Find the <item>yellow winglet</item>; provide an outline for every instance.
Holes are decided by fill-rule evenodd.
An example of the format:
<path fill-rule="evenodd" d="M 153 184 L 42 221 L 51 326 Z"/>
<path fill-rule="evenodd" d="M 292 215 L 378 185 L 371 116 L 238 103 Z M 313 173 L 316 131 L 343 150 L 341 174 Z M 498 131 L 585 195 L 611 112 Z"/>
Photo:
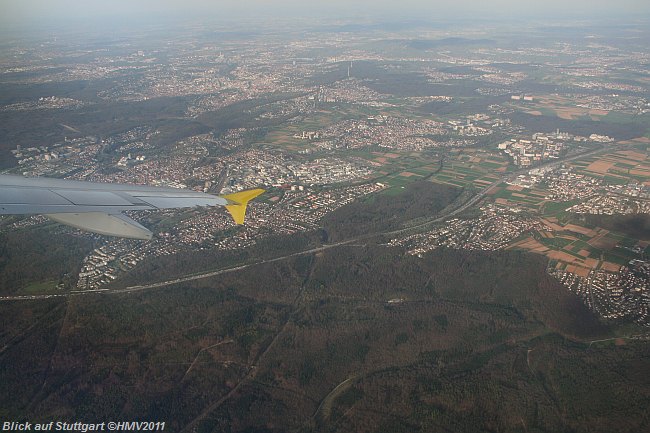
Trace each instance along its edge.
<path fill-rule="evenodd" d="M 230 203 L 225 206 L 231 215 L 235 223 L 240 225 L 244 223 L 245 215 L 248 202 L 266 191 L 262 189 L 252 189 L 254 190 L 249 190 L 222 196 L 224 198 Z"/>

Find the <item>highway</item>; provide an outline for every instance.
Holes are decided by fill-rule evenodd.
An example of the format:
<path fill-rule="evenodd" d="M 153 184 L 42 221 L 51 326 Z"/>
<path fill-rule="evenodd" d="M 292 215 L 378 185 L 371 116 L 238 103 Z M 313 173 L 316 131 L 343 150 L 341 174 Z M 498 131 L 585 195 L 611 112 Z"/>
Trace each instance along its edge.
<path fill-rule="evenodd" d="M 173 279 L 142 285 L 129 286 L 124 288 L 88 290 L 78 290 L 57 294 L 27 295 L 5 296 L 0 297 L 0 301 L 29 301 L 65 297 L 70 297 L 88 295 L 109 295 L 130 293 L 160 288 L 193 281 L 210 278 L 264 264 L 277 262 L 304 255 L 312 254 L 347 245 L 363 242 L 379 236 L 393 236 L 408 232 L 425 228 L 430 225 L 438 223 L 461 213 L 480 202 L 486 195 L 500 184 L 518 175 L 527 173 L 531 168 L 525 168 L 505 175 L 478 191 L 474 196 L 458 207 L 442 212 L 434 218 L 409 227 L 359 236 L 354 238 L 301 251 L 269 259 L 264 259 L 241 265 L 197 274 L 181 276 Z M 542 168 L 560 164 L 582 158 L 591 156 L 611 150 L 603 147 L 537 166 L 534 168 Z"/>

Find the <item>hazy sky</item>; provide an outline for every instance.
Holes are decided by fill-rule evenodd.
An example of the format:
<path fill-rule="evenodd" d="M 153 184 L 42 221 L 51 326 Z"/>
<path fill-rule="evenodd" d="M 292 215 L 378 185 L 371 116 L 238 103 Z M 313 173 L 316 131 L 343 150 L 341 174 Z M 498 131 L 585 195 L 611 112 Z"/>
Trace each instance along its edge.
<path fill-rule="evenodd" d="M 268 17 L 312 16 L 333 17 L 344 19 L 362 18 L 375 19 L 425 19 L 466 18 L 470 19 L 513 18 L 520 17 L 528 19 L 553 17 L 561 18 L 650 17 L 650 0 L 485 0 L 481 1 L 459 0 L 247 0 L 46 0 L 0 0 L 0 22 L 6 26 L 35 27 L 47 24 L 54 25 L 79 21 L 98 20 L 108 23 L 145 18 L 155 21 L 159 19 L 206 17 L 217 20 L 242 19 L 264 19 Z"/>

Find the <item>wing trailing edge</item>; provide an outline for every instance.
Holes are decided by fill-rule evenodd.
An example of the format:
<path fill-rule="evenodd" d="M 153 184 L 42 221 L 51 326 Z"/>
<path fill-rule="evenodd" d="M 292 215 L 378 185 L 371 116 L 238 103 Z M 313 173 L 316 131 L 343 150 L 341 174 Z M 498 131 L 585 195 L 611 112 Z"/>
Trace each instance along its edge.
<path fill-rule="evenodd" d="M 153 233 L 149 230 L 124 214 L 110 214 L 98 212 L 89 212 L 85 213 L 70 213 L 46 214 L 47 217 L 57 222 L 94 233 L 125 238 L 148 240 L 153 239 Z"/>

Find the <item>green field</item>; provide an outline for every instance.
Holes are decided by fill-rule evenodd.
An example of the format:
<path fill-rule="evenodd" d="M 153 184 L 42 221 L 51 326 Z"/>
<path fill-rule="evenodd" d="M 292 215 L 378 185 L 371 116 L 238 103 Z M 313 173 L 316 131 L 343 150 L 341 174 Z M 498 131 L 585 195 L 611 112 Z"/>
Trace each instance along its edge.
<path fill-rule="evenodd" d="M 544 205 L 543 214 L 547 216 L 555 216 L 563 214 L 569 208 L 581 202 L 578 200 L 570 200 L 572 201 L 560 202 L 548 202 Z"/>
<path fill-rule="evenodd" d="M 32 283 L 20 289 L 18 293 L 22 295 L 45 294 L 53 293 L 57 290 L 58 280 L 47 280 L 45 281 Z"/>

